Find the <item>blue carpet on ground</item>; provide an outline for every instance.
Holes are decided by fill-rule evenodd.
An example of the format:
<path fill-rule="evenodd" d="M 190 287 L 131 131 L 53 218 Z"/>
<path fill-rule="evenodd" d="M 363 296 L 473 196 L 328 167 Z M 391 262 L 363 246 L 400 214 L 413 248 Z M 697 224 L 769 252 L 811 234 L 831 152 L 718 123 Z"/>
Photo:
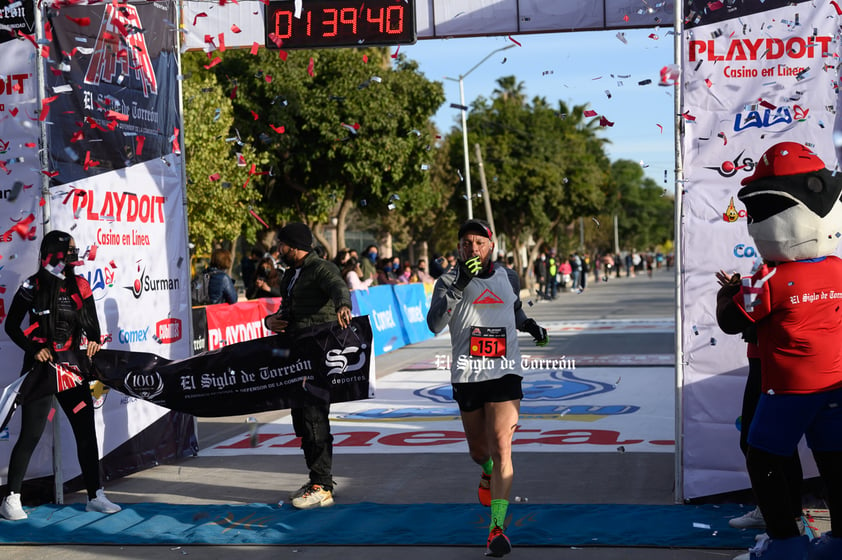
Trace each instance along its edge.
<path fill-rule="evenodd" d="M 151 503 L 123 504 L 124 510 L 113 515 L 84 512 L 84 505 L 44 505 L 28 509 L 29 519 L 21 521 L 0 521 L 0 544 L 18 543 L 51 544 L 81 543 L 127 545 L 165 544 L 356 545 L 475 545 L 484 542 L 489 522 L 489 509 L 474 504 L 387 504 L 364 503 L 341 505 L 318 510 L 298 511 L 288 505 L 280 506 L 261 504 L 237 505 L 182 505 Z M 637 505 L 536 505 L 515 503 L 510 506 L 507 533 L 516 546 L 599 546 L 699 548 L 746 548 L 753 544 L 755 532 L 735 530 L 728 526 L 728 519 L 745 513 L 746 509 L 735 505 L 663 506 Z"/>

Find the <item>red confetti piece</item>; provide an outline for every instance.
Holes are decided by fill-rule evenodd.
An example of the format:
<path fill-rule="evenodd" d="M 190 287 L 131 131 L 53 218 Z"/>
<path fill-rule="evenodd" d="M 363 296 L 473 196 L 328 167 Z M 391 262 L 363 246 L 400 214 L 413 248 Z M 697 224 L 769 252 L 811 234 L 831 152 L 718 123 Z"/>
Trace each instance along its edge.
<path fill-rule="evenodd" d="M 238 89 L 238 85 L 235 85 L 230 96 L 230 97 L 232 100 L 236 98 L 237 93 Z"/>
<path fill-rule="evenodd" d="M 253 120 L 258 120 L 259 118 L 259 114 L 252 110 L 250 111 L 253 117 Z"/>
<path fill-rule="evenodd" d="M 280 49 L 282 50 L 279 50 L 279 58 L 284 61 L 286 61 L 288 57 L 288 53 L 284 50 Z"/>
<path fill-rule="evenodd" d="M 249 209 L 249 213 L 263 225 L 264 227 L 269 228 L 268 224 L 259 217 L 253 210 Z"/>
<path fill-rule="evenodd" d="M 200 17 L 208 17 L 208 14 L 204 12 L 200 12 L 194 16 L 193 26 L 195 27 L 197 22 L 197 19 Z"/>
<path fill-rule="evenodd" d="M 85 160 L 83 165 L 83 169 L 87 171 L 90 167 L 95 167 L 100 165 L 100 162 L 93 160 L 90 159 L 90 151 L 86 151 L 86 153 Z"/>
<path fill-rule="evenodd" d="M 656 125 L 660 130 L 661 135 L 663 132 L 663 126 L 659 124 L 656 124 Z"/>
<path fill-rule="evenodd" d="M 111 260 L 109 263 L 112 269 L 117 269 L 117 268 L 116 264 L 114 260 Z"/>
<path fill-rule="evenodd" d="M 255 42 L 254 42 L 250 50 L 250 54 L 253 55 L 257 55 L 260 46 L 259 43 Z"/>
<path fill-rule="evenodd" d="M 136 145 L 137 145 L 136 152 L 137 155 L 140 156 L 143 150 L 144 145 L 145 141 L 145 136 L 138 135 Z"/>
<path fill-rule="evenodd" d="M 73 409 L 73 413 L 75 414 L 82 410 L 84 407 L 85 409 L 86 404 L 84 401 L 80 401 Z"/>
<path fill-rule="evenodd" d="M 39 207 L 44 207 L 46 203 L 45 199 L 42 196 L 39 200 Z"/>
<path fill-rule="evenodd" d="M 512 41 L 514 43 L 519 46 L 522 46 L 522 44 L 510 36 L 508 36 L 508 39 Z"/>
<path fill-rule="evenodd" d="M 364 63 L 368 63 L 368 57 L 367 55 L 363 55 L 363 61 Z"/>
<path fill-rule="evenodd" d="M 308 64 L 307 71 L 309 76 L 312 77 L 314 76 L 314 59 L 311 57 Z"/>
<path fill-rule="evenodd" d="M 586 117 L 593 117 L 597 116 L 597 112 L 593 110 L 587 110 L 582 114 Z"/>
<path fill-rule="evenodd" d="M 232 24 L 231 28 L 230 28 L 232 32 L 236 34 L 241 32 L 241 30 L 236 24 Z"/>
<path fill-rule="evenodd" d="M 219 33 L 218 36 L 219 44 L 219 48 L 220 52 L 225 52 L 226 48 L 224 41 L 224 33 Z"/>
<path fill-rule="evenodd" d="M 605 127 L 613 127 L 615 123 L 610 121 L 605 117 L 601 115 L 600 120 L 600 126 Z"/>
<path fill-rule="evenodd" d="M 56 410 L 55 408 L 51 408 L 48 414 L 48 421 L 50 422 L 53 420 Z"/>
<path fill-rule="evenodd" d="M 711 88 L 713 84 L 710 79 L 705 78 L 705 85 L 706 83 L 707 87 Z"/>
<path fill-rule="evenodd" d="M 16 116 L 18 112 L 18 108 L 16 107 L 9 110 L 10 114 L 14 117 Z"/>
<path fill-rule="evenodd" d="M 89 26 L 91 21 L 89 17 L 85 17 L 75 18 L 76 17 L 64 16 L 68 19 L 73 22 L 80 26 Z"/>
<path fill-rule="evenodd" d="M 686 112 L 681 115 L 688 121 L 690 122 L 694 122 L 696 119 L 696 117 L 690 114 L 689 111 Z"/>
<path fill-rule="evenodd" d="M 49 106 L 52 102 L 58 98 L 57 94 L 56 96 L 49 97 L 42 100 L 42 108 L 39 117 L 39 121 L 45 121 L 47 116 L 49 112 Z"/>
<path fill-rule="evenodd" d="M 24 144 L 24 146 L 28 148 L 34 148 L 38 145 L 36 143 L 32 142 L 29 142 Z"/>
<path fill-rule="evenodd" d="M 16 32 L 18 36 L 22 37 L 28 40 L 32 43 L 35 48 L 38 48 L 38 45 L 34 35 L 25 34 L 17 30 Z"/>
<path fill-rule="evenodd" d="M 209 176 L 209 180 L 214 181 L 216 181 L 220 179 L 220 174 L 218 173 L 214 173 Z"/>
<path fill-rule="evenodd" d="M 390 55 L 392 59 L 397 59 L 400 48 L 400 46 L 398 46 L 396 50 L 393 54 Z"/>
<path fill-rule="evenodd" d="M 282 47 L 283 41 L 281 37 L 274 33 L 270 33 L 268 37 L 276 46 L 276 47 L 280 49 Z"/>
<path fill-rule="evenodd" d="M 271 83 L 272 81 L 272 76 L 270 75 L 265 75 L 264 78 L 267 83 Z"/>
<path fill-rule="evenodd" d="M 285 128 L 283 125 L 275 127 L 277 126 L 271 124 L 269 125 L 276 133 L 281 134 L 285 133 Z"/>
<path fill-rule="evenodd" d="M 78 130 L 71 135 L 70 142 L 73 143 L 83 140 L 84 136 L 83 132 L 80 130 Z"/>
<path fill-rule="evenodd" d="M 114 110 L 110 110 L 106 112 L 105 117 L 108 119 L 112 119 L 118 121 L 124 122 L 128 122 L 129 118 L 127 114 L 124 114 Z"/>
<path fill-rule="evenodd" d="M 52 178 L 57 176 L 60 173 L 57 171 L 50 171 L 42 170 L 42 174 Z"/>
<path fill-rule="evenodd" d="M 204 69 L 209 69 L 217 65 L 223 61 L 220 57 L 215 57 L 212 62 L 208 65 L 204 65 Z"/>
<path fill-rule="evenodd" d="M 85 121 L 92 127 L 90 128 L 100 130 L 104 132 L 107 130 L 101 126 L 91 117 L 86 117 Z"/>
<path fill-rule="evenodd" d="M 761 99 L 759 101 L 760 106 L 761 106 L 767 109 L 774 110 L 778 107 L 769 102 Z"/>
<path fill-rule="evenodd" d="M 174 126 L 173 141 L 173 152 L 176 153 L 180 153 L 180 147 L 178 139 L 179 135 L 179 129 L 175 127 Z"/>
<path fill-rule="evenodd" d="M 89 261 L 93 261 L 95 260 L 98 248 L 98 245 L 92 245 L 89 250 L 87 260 Z"/>

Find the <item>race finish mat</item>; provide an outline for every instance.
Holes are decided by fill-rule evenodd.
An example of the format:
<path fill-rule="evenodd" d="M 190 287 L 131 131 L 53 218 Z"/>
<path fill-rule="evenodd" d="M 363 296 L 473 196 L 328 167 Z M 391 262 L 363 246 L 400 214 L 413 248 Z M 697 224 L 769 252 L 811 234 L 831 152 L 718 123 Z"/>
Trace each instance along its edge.
<path fill-rule="evenodd" d="M 469 546 L 484 549 L 489 523 L 489 510 L 477 504 L 340 504 L 330 508 L 306 511 L 266 504 L 228 505 L 181 505 L 158 503 L 123 504 L 122 512 L 111 515 L 85 512 L 82 504 L 64 506 L 51 504 L 26 509 L 30 517 L 24 521 L 0 521 L 0 543 L 153 545 L 220 544 L 325 545 L 412 545 Z M 732 504 L 691 506 L 605 505 L 543 505 L 511 504 L 507 521 L 507 533 L 515 547 L 540 546 L 605 546 L 739 549 L 753 545 L 756 532 L 733 529 L 728 526 L 728 519 L 745 513 L 746 509 Z M 418 519 L 425 519 L 423 531 L 418 530 Z"/>
<path fill-rule="evenodd" d="M 593 367 L 564 370 L 563 357 L 551 368 L 528 368 L 524 372 L 520 422 L 513 440 L 515 452 L 674 452 L 674 369 L 670 367 L 645 367 L 623 368 Z M 453 401 L 448 371 L 443 363 L 438 368 L 396 372 L 378 380 L 377 399 L 334 404 L 331 408 L 331 421 L 335 453 L 467 453 L 457 406 Z M 274 422 L 259 426 L 253 438 L 244 419 L 243 434 L 201 451 L 201 456 L 227 456 L 248 454 L 281 455 L 300 455 L 299 441 L 294 435 L 289 415 Z"/>

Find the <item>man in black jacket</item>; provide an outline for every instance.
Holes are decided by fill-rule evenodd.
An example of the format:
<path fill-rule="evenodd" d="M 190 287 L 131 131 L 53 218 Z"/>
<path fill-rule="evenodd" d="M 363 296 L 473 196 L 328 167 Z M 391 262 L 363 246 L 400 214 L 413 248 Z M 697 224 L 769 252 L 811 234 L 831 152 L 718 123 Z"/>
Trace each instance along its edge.
<path fill-rule="evenodd" d="M 291 223 L 280 230 L 278 235 L 280 258 L 288 266 L 280 283 L 282 302 L 280 310 L 264 319 L 265 326 L 275 332 L 293 332 L 308 326 L 336 321 L 344 329 L 352 320 L 350 293 L 336 266 L 331 262 L 320 258 L 313 250 L 313 237 L 310 228 L 302 223 Z M 290 496 L 293 506 L 299 509 L 333 506 L 332 451 L 333 436 L 330 431 L 329 416 L 329 404 L 293 408 L 291 412 L 295 434 L 300 438 L 307 466 L 310 471 L 308 482 Z"/>

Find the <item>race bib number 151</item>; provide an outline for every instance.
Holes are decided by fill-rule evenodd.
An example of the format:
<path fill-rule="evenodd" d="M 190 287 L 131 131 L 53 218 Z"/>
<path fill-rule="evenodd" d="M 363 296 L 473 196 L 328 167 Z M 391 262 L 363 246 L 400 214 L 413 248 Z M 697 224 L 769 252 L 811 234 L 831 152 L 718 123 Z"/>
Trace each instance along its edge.
<path fill-rule="evenodd" d="M 481 357 L 498 358 L 506 356 L 506 331 L 505 327 L 471 327 L 470 348 L 470 356 L 475 357 Z"/>

